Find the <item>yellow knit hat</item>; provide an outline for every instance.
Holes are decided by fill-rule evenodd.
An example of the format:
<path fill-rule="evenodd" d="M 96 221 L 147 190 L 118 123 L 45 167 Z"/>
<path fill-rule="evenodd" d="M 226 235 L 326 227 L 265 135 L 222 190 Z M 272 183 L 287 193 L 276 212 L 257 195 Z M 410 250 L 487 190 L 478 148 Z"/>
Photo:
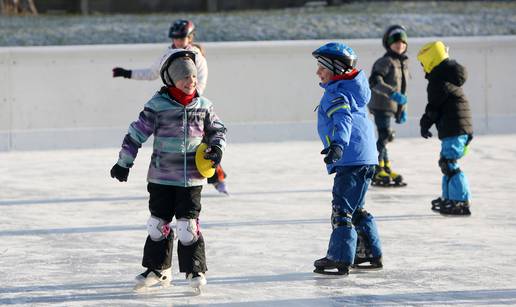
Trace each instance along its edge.
<path fill-rule="evenodd" d="M 442 41 L 436 41 L 434 42 L 428 43 L 423 46 L 418 53 L 417 57 L 418 61 L 422 63 L 425 72 L 429 73 L 438 65 L 443 61 L 449 57 L 447 50 L 447 48 Z"/>

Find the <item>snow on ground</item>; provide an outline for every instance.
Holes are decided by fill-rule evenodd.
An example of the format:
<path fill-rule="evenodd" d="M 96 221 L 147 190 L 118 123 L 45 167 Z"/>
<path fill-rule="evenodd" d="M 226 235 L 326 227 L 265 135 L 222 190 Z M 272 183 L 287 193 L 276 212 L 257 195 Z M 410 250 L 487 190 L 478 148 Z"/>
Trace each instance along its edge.
<path fill-rule="evenodd" d="M 383 244 L 385 269 L 377 272 L 353 273 L 348 277 L 324 277 L 312 273 L 314 260 L 324 255 L 330 232 L 331 177 L 325 174 L 318 142 L 302 142 L 230 144 L 223 162 L 227 171 L 231 197 L 218 196 L 212 186 L 206 186 L 203 199 L 202 228 L 207 244 L 208 284 L 201 296 L 194 296 L 177 269 L 177 259 L 174 254 L 173 287 L 146 293 L 132 292 L 133 277 L 142 271 L 140 264 L 146 231 L 144 226 L 148 216 L 145 175 L 150 155 L 149 147 L 142 150 L 126 184 L 117 182 L 108 177 L 109 169 L 116 160 L 118 149 L 13 152 L 0 152 L 0 305 L 13 306 L 162 306 L 201 305 L 258 306 L 441 305 L 468 306 L 516 304 L 516 290 L 514 196 L 516 165 L 515 135 L 476 136 L 473 141 L 470 154 L 460 162 L 469 178 L 473 194 L 472 216 L 468 218 L 445 218 L 431 212 L 429 201 L 439 195 L 441 174 L 437 165 L 439 142 L 435 139 L 397 139 L 390 147 L 394 167 L 405 176 L 410 186 L 402 189 L 370 188 L 365 207 L 376 216 Z"/>
<path fill-rule="evenodd" d="M 202 42 L 225 41 L 292 40 L 325 39 L 380 38 L 388 25 L 398 23 L 406 26 L 409 37 L 512 35 L 516 34 L 516 1 L 388 1 L 380 2 L 356 1 L 338 6 L 320 7 L 304 7 L 259 11 L 232 11 L 208 14 L 204 13 L 171 13 L 127 15 L 121 14 L 112 15 L 94 14 L 88 16 L 72 15 L 50 15 L 11 17 L 0 16 L 0 46 L 108 44 L 164 43 L 168 40 L 167 36 L 170 23 L 177 19 L 184 18 L 191 19 L 197 26 L 197 40 Z"/>

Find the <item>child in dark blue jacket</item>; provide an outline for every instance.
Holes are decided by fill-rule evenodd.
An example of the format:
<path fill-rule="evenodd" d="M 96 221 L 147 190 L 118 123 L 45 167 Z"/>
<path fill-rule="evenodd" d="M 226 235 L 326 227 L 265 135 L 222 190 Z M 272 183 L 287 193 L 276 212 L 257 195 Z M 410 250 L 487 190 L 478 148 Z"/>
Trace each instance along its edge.
<path fill-rule="evenodd" d="M 365 195 L 375 172 L 375 166 L 378 162 L 373 125 L 367 114 L 367 107 L 371 94 L 365 73 L 356 69 L 357 56 L 353 50 L 345 44 L 332 42 L 322 46 L 312 53 L 318 63 L 317 74 L 321 80 L 320 85 L 325 91 L 318 107 L 318 132 L 324 147 L 322 152 L 329 174 L 336 173 L 333 188 L 332 214 L 331 221 L 333 230 L 331 235 L 326 257 L 315 261 L 315 273 L 347 275 L 350 266 L 361 267 L 359 264 L 369 262 L 369 267 L 382 268 L 380 241 L 375 221 L 372 215 L 364 210 Z M 329 271 L 337 268 L 337 272 Z"/>

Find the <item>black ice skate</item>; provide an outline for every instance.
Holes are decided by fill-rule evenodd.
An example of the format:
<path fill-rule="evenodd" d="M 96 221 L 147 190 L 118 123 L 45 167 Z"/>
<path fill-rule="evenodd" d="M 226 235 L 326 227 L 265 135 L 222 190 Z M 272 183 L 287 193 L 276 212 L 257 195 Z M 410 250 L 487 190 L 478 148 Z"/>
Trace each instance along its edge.
<path fill-rule="evenodd" d="M 370 270 L 381 270 L 383 267 L 382 257 L 378 257 L 368 257 L 364 258 L 356 257 L 352 266 L 353 269 Z"/>
<path fill-rule="evenodd" d="M 313 272 L 315 273 L 327 275 L 348 275 L 349 273 L 349 264 L 345 264 L 347 263 L 333 261 L 325 257 L 315 261 L 314 264 L 315 268 Z"/>
<path fill-rule="evenodd" d="M 354 269 L 377 270 L 383 269 L 382 257 L 374 257 L 372 254 L 371 248 L 367 238 L 362 232 L 358 231 L 357 234 L 358 235 L 357 242 L 356 254 L 355 256 L 354 263 L 351 267 Z"/>
<path fill-rule="evenodd" d="M 441 207 L 442 205 L 446 200 L 440 197 L 431 201 L 431 210 L 437 213 L 440 213 Z"/>
<path fill-rule="evenodd" d="M 444 216 L 470 216 L 471 214 L 468 201 L 462 201 L 446 200 L 446 201 L 442 203 L 440 209 L 439 213 Z"/>

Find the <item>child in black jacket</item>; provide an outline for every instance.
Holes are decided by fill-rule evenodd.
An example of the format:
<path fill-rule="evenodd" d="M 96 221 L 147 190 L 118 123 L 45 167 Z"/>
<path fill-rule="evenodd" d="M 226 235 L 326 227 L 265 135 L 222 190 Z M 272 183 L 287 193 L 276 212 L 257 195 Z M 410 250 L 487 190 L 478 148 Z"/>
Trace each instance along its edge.
<path fill-rule="evenodd" d="M 445 215 L 470 215 L 470 189 L 465 175 L 458 166 L 457 161 L 467 153 L 468 145 L 472 139 L 473 134 L 472 117 L 469 104 L 461 87 L 465 82 L 467 75 L 465 68 L 453 60 L 449 59 L 447 48 L 441 40 L 423 45 L 417 56 L 423 67 L 429 82 L 427 87 L 428 101 L 425 111 L 420 121 L 421 136 L 427 138 L 433 136 L 429 129 L 435 124 L 441 144 L 439 165 L 443 174 L 442 185 L 442 196 L 432 201 L 432 210 Z"/>

